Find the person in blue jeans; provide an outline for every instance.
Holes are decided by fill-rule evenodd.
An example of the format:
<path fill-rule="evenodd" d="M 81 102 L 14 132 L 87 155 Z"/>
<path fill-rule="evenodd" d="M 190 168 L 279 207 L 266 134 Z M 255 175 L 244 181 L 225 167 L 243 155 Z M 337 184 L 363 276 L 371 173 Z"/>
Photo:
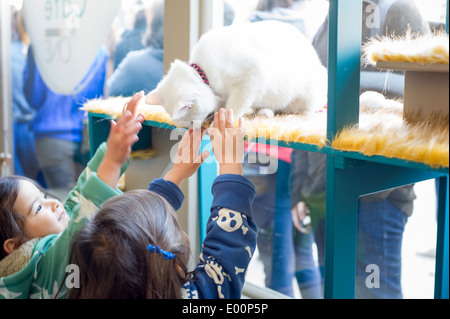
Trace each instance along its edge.
<path fill-rule="evenodd" d="M 402 298 L 401 279 L 401 251 L 403 234 L 408 218 L 412 213 L 415 196 L 413 185 L 405 186 L 361 197 L 359 203 L 355 298 L 376 298 L 397 299 Z M 311 217 L 311 222 L 318 248 L 319 262 L 322 268 L 324 263 L 325 209 L 326 187 L 326 155 L 299 150 L 294 150 L 292 157 L 292 215 L 303 214 L 307 210 Z M 412 32 L 429 33 L 430 29 L 428 23 L 423 19 L 414 3 L 407 0 L 381 1 L 363 1 L 362 42 L 364 43 L 371 37 L 377 34 L 394 34 L 400 36 L 410 27 Z M 386 79 L 387 73 L 376 70 L 370 67 L 361 69 L 361 91 L 372 90 L 382 92 L 387 96 L 401 98 L 403 94 L 403 73 L 392 74 Z M 327 67 L 328 37 L 328 16 L 314 38 L 313 43 L 323 64 Z M 367 6 L 375 4 L 380 14 L 380 27 L 375 29 L 369 28 L 365 22 L 372 10 L 366 10 Z M 371 272 L 366 269 L 371 265 L 376 265 L 380 271 L 380 287 L 375 288 L 365 283 Z M 298 202 L 306 204 L 302 206 Z"/>
<path fill-rule="evenodd" d="M 53 91 L 46 85 L 36 64 L 33 52 L 33 46 L 38 44 L 30 44 L 24 74 L 24 88 L 25 96 L 30 106 L 36 113 L 32 123 L 32 129 L 34 133 L 34 140 L 38 162 L 43 173 L 47 187 L 51 189 L 62 189 L 71 190 L 76 183 L 78 177 L 86 165 L 89 153 L 87 149 L 82 149 L 84 121 L 87 117 L 79 110 L 87 100 L 102 97 L 104 93 L 104 88 L 106 76 L 106 68 L 109 55 L 105 48 L 101 48 L 87 73 L 73 94 L 69 95 L 59 94 Z M 60 76 L 71 76 L 66 73 Z"/>
<path fill-rule="evenodd" d="M 253 144 L 249 149 L 249 154 L 244 164 L 244 175 L 256 185 L 256 196 L 252 207 L 255 221 L 258 227 L 258 236 L 257 241 L 259 253 L 259 258 L 263 263 L 265 275 L 265 286 L 291 297 L 295 297 L 293 278 L 297 280 L 302 299 L 322 299 L 322 281 L 318 266 L 314 258 L 313 250 L 314 236 L 311 231 L 300 230 L 293 226 L 291 214 L 291 191 L 289 181 L 291 172 L 290 149 L 279 147 L 265 153 L 260 151 L 253 159 L 251 154 L 256 145 L 261 146 L 261 144 Z M 265 168 L 270 161 L 277 161 L 276 171 L 272 172 Z M 277 153 L 278 157 L 265 158 L 268 152 Z"/>
<path fill-rule="evenodd" d="M 302 299 L 322 299 L 322 281 L 318 266 L 314 258 L 314 236 L 312 232 L 297 229 L 293 224 L 291 214 L 291 188 L 289 184 L 291 155 L 292 149 L 274 146 L 270 151 L 265 150 L 262 144 L 254 144 L 249 146 L 249 155 L 244 163 L 244 175 L 256 185 L 256 197 L 253 204 L 254 218 L 258 228 L 258 237 L 257 241 L 259 253 L 259 258 L 263 263 L 265 275 L 265 286 L 291 297 L 295 297 L 293 278 L 297 281 Z M 304 33 L 304 20 L 292 11 L 293 0 L 262 0 L 258 2 L 257 10 L 249 17 L 249 21 L 254 22 L 269 20 L 276 20 L 291 24 Z M 263 163 L 277 161 L 276 172 L 269 172 Z M 252 156 L 252 148 L 258 149 L 257 160 L 249 160 Z M 269 153 L 274 154 L 270 160 L 263 157 Z"/>

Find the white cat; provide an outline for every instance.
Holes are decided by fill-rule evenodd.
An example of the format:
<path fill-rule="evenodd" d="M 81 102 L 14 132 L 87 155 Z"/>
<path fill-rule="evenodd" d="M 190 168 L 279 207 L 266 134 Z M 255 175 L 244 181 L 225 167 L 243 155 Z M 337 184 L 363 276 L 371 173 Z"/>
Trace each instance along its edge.
<path fill-rule="evenodd" d="M 203 121 L 212 113 L 221 107 L 232 108 L 236 117 L 256 111 L 271 115 L 277 112 L 298 113 L 315 108 L 322 108 L 327 102 L 327 71 L 321 63 L 315 50 L 303 34 L 295 27 L 286 23 L 274 21 L 265 21 L 261 22 L 240 24 L 214 29 L 204 34 L 194 48 L 190 58 L 190 64 L 177 60 L 173 62 L 167 74 L 153 91 L 148 94 L 146 103 L 152 105 L 163 105 L 177 125 L 191 128 L 195 120 Z"/>

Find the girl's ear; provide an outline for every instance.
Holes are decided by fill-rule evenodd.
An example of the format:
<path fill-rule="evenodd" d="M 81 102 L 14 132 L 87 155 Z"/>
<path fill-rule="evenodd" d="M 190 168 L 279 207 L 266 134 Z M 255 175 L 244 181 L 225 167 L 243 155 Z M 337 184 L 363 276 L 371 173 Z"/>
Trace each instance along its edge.
<path fill-rule="evenodd" d="M 157 93 L 156 89 L 152 91 L 147 95 L 145 102 L 150 105 L 163 105 L 163 102 L 161 96 Z"/>
<path fill-rule="evenodd" d="M 9 238 L 11 239 L 8 239 L 4 242 L 3 247 L 4 250 L 8 255 L 15 251 L 20 246 L 18 240 L 14 238 Z"/>

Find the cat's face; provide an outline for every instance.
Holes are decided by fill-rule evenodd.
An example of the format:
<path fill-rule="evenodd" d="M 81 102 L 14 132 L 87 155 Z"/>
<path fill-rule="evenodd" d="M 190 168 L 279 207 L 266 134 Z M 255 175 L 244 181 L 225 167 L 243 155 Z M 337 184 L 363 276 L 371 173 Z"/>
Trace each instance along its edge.
<path fill-rule="evenodd" d="M 179 126 L 184 127 L 197 127 L 203 123 L 209 114 L 215 111 L 217 104 L 216 99 L 210 87 L 204 83 L 194 69 L 182 61 L 175 60 L 166 76 L 158 85 L 156 89 L 149 93 L 146 99 L 146 103 L 152 105 L 162 105 L 170 115 L 173 122 Z"/>

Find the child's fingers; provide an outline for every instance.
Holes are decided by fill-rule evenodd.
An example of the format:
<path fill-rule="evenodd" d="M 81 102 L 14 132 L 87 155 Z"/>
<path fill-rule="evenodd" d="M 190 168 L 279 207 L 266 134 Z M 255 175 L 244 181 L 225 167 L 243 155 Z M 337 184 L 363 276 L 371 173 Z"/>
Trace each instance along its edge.
<path fill-rule="evenodd" d="M 193 129 L 188 129 L 184 134 L 182 138 L 179 143 L 177 152 L 178 156 L 182 156 L 184 151 L 189 144 L 190 142 L 189 143 Z"/>
<path fill-rule="evenodd" d="M 214 115 L 213 121 L 211 126 L 205 130 L 210 136 L 212 141 L 215 132 L 214 132 L 218 127 L 218 112 L 215 112 Z"/>
<path fill-rule="evenodd" d="M 133 117 L 132 113 L 127 110 L 123 113 L 123 114 L 121 118 L 118 120 L 117 124 L 118 128 L 121 128 L 126 126 L 126 122 L 127 124 Z"/>
<path fill-rule="evenodd" d="M 215 112 L 214 117 L 213 124 L 213 128 L 215 129 L 219 129 L 219 112 Z"/>
<path fill-rule="evenodd" d="M 241 117 L 239 117 L 239 121 L 238 128 L 243 131 L 244 129 L 244 124 L 245 126 L 244 119 L 241 115 Z"/>
<path fill-rule="evenodd" d="M 204 134 L 203 133 L 200 129 L 195 129 L 193 132 L 191 140 L 193 145 L 194 149 L 198 151 L 200 149 L 202 140 Z"/>
<path fill-rule="evenodd" d="M 130 101 L 126 104 L 126 110 L 130 111 L 133 116 L 136 116 L 138 107 L 140 102 L 144 96 L 143 91 L 142 91 L 133 95 L 133 96 Z"/>
<path fill-rule="evenodd" d="M 239 118 L 238 127 L 237 133 L 240 138 L 242 138 L 244 136 L 245 126 L 244 118 L 242 116 Z"/>
<path fill-rule="evenodd" d="M 125 115 L 124 115 L 120 121 L 121 126 L 127 133 L 131 130 L 132 131 L 136 129 L 140 130 L 142 128 L 142 124 L 144 121 L 144 119 L 142 115 L 138 115 L 137 117 L 133 116 L 130 111 L 126 111 Z"/>
<path fill-rule="evenodd" d="M 128 135 L 137 134 L 142 128 L 142 124 L 138 121 L 133 121 L 132 124 L 129 125 L 125 128 L 124 133 Z"/>
<path fill-rule="evenodd" d="M 226 128 L 234 128 L 234 116 L 232 108 L 231 110 L 230 108 L 227 112 L 226 124 Z"/>
<path fill-rule="evenodd" d="M 194 163 L 197 163 L 201 164 L 210 156 L 210 152 L 206 150 L 204 151 L 199 155 L 198 156 L 195 160 Z"/>
<path fill-rule="evenodd" d="M 193 131 L 192 129 L 188 129 L 183 136 L 180 142 L 180 147 L 185 147 L 189 144 Z"/>
<path fill-rule="evenodd" d="M 118 125 L 116 121 L 114 120 L 112 120 L 110 121 L 111 129 L 113 129 Z"/>
<path fill-rule="evenodd" d="M 120 120 L 119 123 L 121 127 L 122 127 L 124 131 L 128 131 L 130 128 L 132 129 L 139 125 L 136 124 L 142 125 L 142 124 L 144 121 L 143 117 L 141 115 L 137 116 L 138 117 L 132 115 L 130 111 L 127 110 Z"/>
<path fill-rule="evenodd" d="M 199 161 L 198 157 L 199 155 L 199 151 L 201 147 L 202 137 L 203 135 L 201 130 L 200 129 L 196 129 L 192 130 L 191 128 L 190 133 L 189 144 L 185 145 L 184 149 L 188 152 L 189 152 L 189 161 L 195 163 Z"/>
<path fill-rule="evenodd" d="M 225 109 L 221 108 L 219 111 L 219 119 L 218 124 L 220 132 L 225 132 L 226 124 L 226 113 Z"/>
<path fill-rule="evenodd" d="M 132 134 L 134 135 L 130 135 L 127 140 L 127 144 L 131 146 L 135 144 L 139 139 L 138 135 L 136 134 Z"/>

